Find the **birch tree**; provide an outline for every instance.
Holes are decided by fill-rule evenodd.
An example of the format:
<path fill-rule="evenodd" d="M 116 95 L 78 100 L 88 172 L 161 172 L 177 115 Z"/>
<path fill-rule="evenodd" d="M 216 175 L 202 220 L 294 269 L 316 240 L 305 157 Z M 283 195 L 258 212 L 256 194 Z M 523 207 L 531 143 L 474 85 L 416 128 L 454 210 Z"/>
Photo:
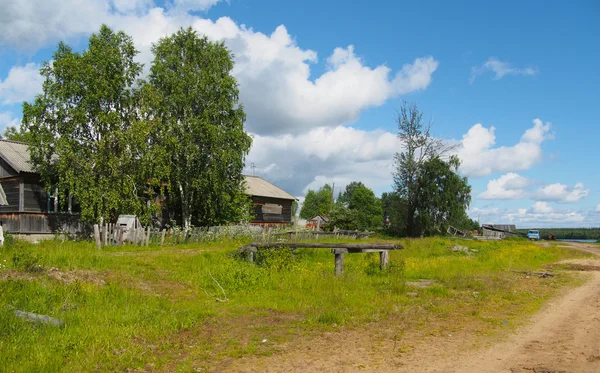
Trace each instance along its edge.
<path fill-rule="evenodd" d="M 43 91 L 32 104 L 24 103 L 22 132 L 26 133 L 32 160 L 50 192 L 58 189 L 61 201 L 65 204 L 67 195 L 75 197 L 81 208 L 81 220 L 92 223 L 115 220 L 119 213 L 131 213 L 150 217 L 146 204 L 153 192 L 152 183 L 157 180 L 153 175 L 152 164 L 154 158 L 148 150 L 148 135 L 154 131 L 150 126 L 152 122 L 144 119 L 138 104 L 139 98 L 136 81 L 142 70 L 142 65 L 134 61 L 137 52 L 130 37 L 122 32 L 114 32 L 104 24 L 99 31 L 90 37 L 88 48 L 80 53 L 74 51 L 67 45 L 61 42 L 54 54 L 52 62 L 44 63 L 40 73 L 44 78 Z"/>
<path fill-rule="evenodd" d="M 223 43 L 214 43 L 189 28 L 162 39 L 152 47 L 155 57 L 151 67 L 149 82 L 159 99 L 156 113 L 162 124 L 162 145 L 168 153 L 169 163 L 169 200 L 178 204 L 184 226 L 189 227 L 193 224 L 206 225 L 228 223 L 240 219 L 248 212 L 247 197 L 244 193 L 244 179 L 242 173 L 245 158 L 251 146 L 251 138 L 244 130 L 245 114 L 239 100 L 238 83 L 231 73 L 234 65 L 231 54 Z"/>

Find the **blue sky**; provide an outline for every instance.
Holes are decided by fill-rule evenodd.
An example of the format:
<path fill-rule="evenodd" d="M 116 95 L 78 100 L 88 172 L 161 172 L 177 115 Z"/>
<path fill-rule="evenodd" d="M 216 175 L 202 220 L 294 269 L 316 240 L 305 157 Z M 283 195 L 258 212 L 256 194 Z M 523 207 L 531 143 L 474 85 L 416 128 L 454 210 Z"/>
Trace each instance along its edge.
<path fill-rule="evenodd" d="M 507 1 L 495 4 L 478 1 L 385 2 L 381 1 L 312 1 L 292 2 L 240 0 L 172 0 L 166 2 L 147 0 L 4 0 L 4 12 L 0 14 L 0 126 L 15 125 L 20 121 L 22 100 L 30 100 L 42 87 L 37 72 L 40 62 L 49 59 L 59 39 L 80 50 L 86 47 L 87 38 L 103 23 L 132 35 L 140 53 L 139 60 L 149 65 L 151 43 L 181 27 L 190 26 L 214 40 L 223 40 L 236 56 L 236 75 L 248 117 L 247 129 L 256 138 L 247 164 L 255 163 L 255 172 L 301 198 L 308 188 L 317 188 L 325 182 L 335 182 L 337 190 L 353 179 L 362 181 L 379 193 L 391 190 L 392 156 L 400 149 L 395 139 L 394 115 L 402 100 L 416 102 L 427 118 L 434 120 L 434 135 L 461 144 L 458 154 L 464 161 L 460 172 L 469 177 L 474 192 L 470 215 L 484 222 L 512 222 L 522 227 L 547 226 L 600 226 L 600 178 L 597 165 L 600 106 L 600 75 L 596 72 L 600 62 L 598 45 L 600 5 L 597 1 Z"/>

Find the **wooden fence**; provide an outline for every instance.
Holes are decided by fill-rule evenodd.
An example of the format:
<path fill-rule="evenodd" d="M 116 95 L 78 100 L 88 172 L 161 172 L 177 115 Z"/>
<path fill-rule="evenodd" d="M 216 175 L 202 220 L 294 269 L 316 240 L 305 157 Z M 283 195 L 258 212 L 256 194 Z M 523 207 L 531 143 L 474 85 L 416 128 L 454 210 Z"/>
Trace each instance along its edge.
<path fill-rule="evenodd" d="M 275 229 L 271 227 L 264 229 L 258 226 L 246 226 L 242 225 L 230 226 L 200 227 L 193 227 L 187 230 L 179 228 L 161 229 L 148 227 L 134 228 L 121 227 L 115 224 L 107 224 L 101 225 L 95 224 L 94 229 L 94 238 L 97 247 L 131 244 L 140 246 L 159 245 L 170 245 L 179 244 L 213 242 L 223 239 L 234 239 L 243 238 L 266 243 L 277 242 L 288 242 L 314 240 L 326 237 L 341 237 L 357 239 L 369 236 L 373 232 L 347 231 L 340 231 L 328 232 L 309 230 L 289 230 L 289 228 Z"/>

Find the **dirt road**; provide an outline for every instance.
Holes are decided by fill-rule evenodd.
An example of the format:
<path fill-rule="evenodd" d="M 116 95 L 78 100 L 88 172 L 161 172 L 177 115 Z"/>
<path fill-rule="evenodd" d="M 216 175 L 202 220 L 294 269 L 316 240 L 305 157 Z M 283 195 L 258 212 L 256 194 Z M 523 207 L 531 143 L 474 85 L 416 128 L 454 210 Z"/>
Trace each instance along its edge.
<path fill-rule="evenodd" d="M 361 372 L 486 373 L 600 373 L 600 245 L 563 244 L 573 249 L 597 255 L 599 259 L 586 259 L 563 262 L 576 270 L 585 271 L 589 279 L 585 284 L 552 301 L 531 318 L 531 322 L 503 341 L 479 350 L 469 349 L 469 335 L 461 335 L 435 340 L 399 357 L 393 353 L 397 346 L 392 347 L 367 331 L 325 335 L 317 341 L 301 343 L 282 355 L 265 358 L 253 358 L 220 367 L 222 371 L 257 372 Z"/>

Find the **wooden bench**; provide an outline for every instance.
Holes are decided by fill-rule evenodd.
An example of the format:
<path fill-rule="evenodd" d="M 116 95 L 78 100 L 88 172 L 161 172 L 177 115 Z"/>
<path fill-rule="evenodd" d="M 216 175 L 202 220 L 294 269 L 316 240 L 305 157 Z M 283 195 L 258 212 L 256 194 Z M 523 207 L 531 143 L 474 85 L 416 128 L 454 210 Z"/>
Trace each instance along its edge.
<path fill-rule="evenodd" d="M 330 249 L 335 257 L 335 274 L 339 275 L 343 274 L 344 261 L 343 263 L 344 254 L 378 252 L 380 255 L 380 268 L 385 269 L 389 264 L 389 251 L 403 249 L 403 245 L 391 244 L 357 244 L 335 243 L 289 243 L 253 243 L 239 249 L 239 252 L 246 254 L 249 261 L 253 263 L 255 254 L 260 248 L 271 249 L 279 249 L 288 248 L 294 251 L 299 248 L 323 248 Z"/>

